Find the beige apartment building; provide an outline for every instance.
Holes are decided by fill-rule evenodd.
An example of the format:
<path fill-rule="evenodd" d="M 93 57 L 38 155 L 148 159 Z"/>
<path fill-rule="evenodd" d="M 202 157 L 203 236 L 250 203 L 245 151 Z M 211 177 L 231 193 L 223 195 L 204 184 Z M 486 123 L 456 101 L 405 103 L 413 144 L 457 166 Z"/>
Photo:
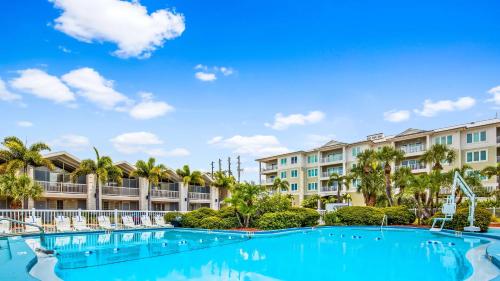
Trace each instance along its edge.
<path fill-rule="evenodd" d="M 29 176 L 44 188 L 43 196 L 35 200 L 26 200 L 24 208 L 71 210 L 80 209 L 96 210 L 96 190 L 98 186 L 94 175 L 83 176 L 72 182 L 69 175 L 79 166 L 81 160 L 66 152 L 47 153 L 44 157 L 52 161 L 56 168 L 51 171 L 44 167 L 29 167 Z M 165 180 L 152 188 L 151 196 L 152 204 L 152 210 L 165 211 L 185 211 L 192 210 L 202 207 L 208 207 L 219 210 L 220 203 L 218 189 L 212 185 L 213 181 L 210 175 L 204 174 L 206 186 L 184 185 L 181 178 L 173 170 L 169 169 L 169 180 Z M 100 187 L 100 210 L 147 210 L 148 181 L 144 178 L 134 178 L 129 175 L 136 167 L 123 161 L 114 164 L 123 170 L 122 184 L 108 182 Z M 0 209 L 8 209 L 10 204 L 7 200 L 0 200 Z"/>
<path fill-rule="evenodd" d="M 305 151 L 298 151 L 256 159 L 259 163 L 261 184 L 271 186 L 276 177 L 286 180 L 291 184 L 288 192 L 294 196 L 293 205 L 300 205 L 303 200 L 309 196 L 316 194 L 323 196 L 337 195 L 337 184 L 328 184 L 330 173 L 347 174 L 356 163 L 358 154 L 367 149 L 377 149 L 387 145 L 400 149 L 405 152 L 404 160 L 398 165 L 409 167 L 413 173 L 421 173 L 430 171 L 430 166 L 419 161 L 420 156 L 435 143 L 445 144 L 457 151 L 457 158 L 453 163 L 444 165 L 444 171 L 467 164 L 475 170 L 480 170 L 489 165 L 496 165 L 500 155 L 500 119 L 495 119 L 473 122 L 432 130 L 408 129 L 396 135 L 386 136 L 382 133 L 370 135 L 364 140 L 353 143 L 344 143 L 333 140 L 320 147 Z M 353 205 L 364 205 L 362 194 L 356 192 L 358 184 L 357 180 L 353 180 L 348 190 L 342 189 L 342 194 L 350 193 Z M 494 177 L 490 179 L 483 177 L 483 186 L 490 191 L 498 188 L 497 179 Z"/>

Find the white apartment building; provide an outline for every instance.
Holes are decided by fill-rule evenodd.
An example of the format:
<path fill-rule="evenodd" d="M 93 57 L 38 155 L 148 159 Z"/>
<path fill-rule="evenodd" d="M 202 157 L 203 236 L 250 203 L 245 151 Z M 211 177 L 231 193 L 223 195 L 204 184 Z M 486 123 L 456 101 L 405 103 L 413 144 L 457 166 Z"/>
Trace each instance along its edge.
<path fill-rule="evenodd" d="M 370 135 L 364 140 L 352 143 L 344 143 L 333 140 L 320 147 L 305 151 L 298 151 L 256 159 L 259 163 L 261 184 L 271 186 L 276 177 L 286 180 L 291 184 L 288 192 L 294 196 L 293 205 L 300 205 L 304 198 L 316 194 L 323 196 L 337 195 L 337 184 L 329 185 L 328 180 L 331 173 L 346 174 L 356 163 L 358 154 L 367 149 L 378 149 L 384 146 L 390 146 L 398 148 L 405 152 L 405 158 L 399 165 L 408 167 L 415 173 L 429 172 L 431 167 L 419 161 L 420 156 L 435 143 L 446 144 L 457 151 L 457 158 L 453 163 L 444 165 L 444 171 L 467 164 L 475 170 L 480 170 L 489 165 L 495 165 L 500 159 L 500 118 L 474 122 L 432 130 L 408 129 L 396 135 L 386 136 L 382 133 Z M 355 205 L 364 205 L 363 196 L 356 191 L 358 183 L 354 179 L 348 190 L 342 190 L 342 194 L 349 193 Z M 482 178 L 483 186 L 490 190 L 498 189 L 497 179 L 494 177 L 490 179 Z"/>

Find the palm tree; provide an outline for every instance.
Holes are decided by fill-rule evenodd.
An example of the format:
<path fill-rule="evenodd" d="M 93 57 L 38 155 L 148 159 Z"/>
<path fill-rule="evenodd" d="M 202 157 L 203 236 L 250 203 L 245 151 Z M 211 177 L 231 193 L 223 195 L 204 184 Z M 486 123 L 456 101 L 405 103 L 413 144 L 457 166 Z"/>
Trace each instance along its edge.
<path fill-rule="evenodd" d="M 218 187 L 219 197 L 219 203 L 222 198 L 222 192 L 225 191 L 226 193 L 234 187 L 236 183 L 236 179 L 231 175 L 227 175 L 226 172 L 221 171 L 217 171 L 214 175 L 214 186 Z"/>
<path fill-rule="evenodd" d="M 204 186 L 205 185 L 205 181 L 203 178 L 203 174 L 199 171 L 195 171 L 191 172 L 189 165 L 185 165 L 181 168 L 183 169 L 178 169 L 176 170 L 176 174 L 182 178 L 184 184 L 188 190 L 189 193 L 189 185 L 191 184 L 195 185 Z M 187 196 L 187 202 L 189 208 L 189 196 Z"/>
<path fill-rule="evenodd" d="M 376 198 L 378 193 L 383 189 L 384 181 L 384 171 L 380 165 L 376 157 L 376 153 L 373 149 L 368 149 L 357 155 L 358 162 L 356 166 L 351 170 L 353 178 L 359 179 L 361 183 L 358 187 L 358 192 L 362 193 L 364 198 L 365 204 L 369 206 L 374 206 L 376 203 Z"/>
<path fill-rule="evenodd" d="M 95 160 L 89 159 L 82 160 L 78 168 L 73 171 L 71 175 L 72 180 L 75 181 L 78 177 L 82 176 L 91 175 L 95 175 L 97 184 L 95 196 L 96 200 L 96 209 L 100 210 L 100 190 L 103 185 L 110 180 L 115 181 L 119 184 L 123 183 L 122 182 L 122 178 L 123 174 L 122 170 L 118 167 L 114 165 L 112 159 L 108 156 L 103 156 L 101 157 L 97 149 L 94 147 L 96 158 Z"/>
<path fill-rule="evenodd" d="M 410 168 L 406 167 L 399 167 L 394 173 L 392 177 L 393 183 L 394 181 L 394 186 L 395 188 L 399 188 L 399 192 L 397 196 L 397 205 L 401 205 L 401 201 L 403 194 L 404 196 L 405 188 L 408 187 L 414 175 L 413 174 Z"/>
<path fill-rule="evenodd" d="M 448 185 L 448 186 L 453 184 L 455 173 L 458 172 L 468 186 L 472 188 L 472 190 L 482 187 L 482 184 L 479 171 L 474 171 L 470 165 L 465 164 L 460 168 L 455 168 L 449 171 L 445 174 L 444 183 Z M 463 193 L 459 187 L 454 195 L 459 197 L 455 203 L 460 204 L 463 197 Z"/>
<path fill-rule="evenodd" d="M 258 206 L 257 202 L 261 195 L 264 189 L 262 186 L 251 183 L 241 183 L 234 186 L 231 191 L 231 197 L 225 199 L 226 202 L 231 204 L 235 207 L 237 211 L 237 215 L 241 225 L 248 228 L 253 217 L 256 214 Z"/>
<path fill-rule="evenodd" d="M 393 200 L 391 192 L 391 169 L 392 171 L 391 164 L 394 163 L 399 163 L 404 157 L 404 152 L 400 150 L 389 146 L 385 146 L 378 150 L 376 154 L 376 158 L 381 162 L 383 167 L 384 167 L 385 183 L 386 195 L 390 206 L 394 205 L 393 204 Z"/>
<path fill-rule="evenodd" d="M 337 190 L 337 202 L 341 202 L 342 198 L 341 195 L 341 191 L 343 184 L 346 188 L 346 191 L 349 187 L 349 183 L 352 179 L 352 176 L 350 175 L 342 175 L 335 173 L 331 173 L 328 181 L 328 185 L 330 185 L 334 183 L 335 182 L 337 182 L 338 185 Z"/>
<path fill-rule="evenodd" d="M 421 156 L 420 160 L 426 164 L 432 164 L 432 170 L 439 171 L 443 170 L 442 162 L 446 162 L 451 164 L 457 157 L 456 151 L 450 148 L 444 144 L 435 144 Z"/>
<path fill-rule="evenodd" d="M 40 197 L 43 192 L 43 188 L 38 184 L 33 181 L 28 175 L 24 174 L 17 176 L 13 173 L 7 173 L 0 176 L 0 197 L 12 199 L 11 208 L 15 209 L 19 207 L 24 208 L 24 199 L 36 199 Z"/>
<path fill-rule="evenodd" d="M 426 212 L 425 217 L 430 217 L 430 213 L 428 210 L 424 210 L 424 206 L 428 203 L 427 196 L 428 192 L 427 191 L 431 183 L 430 175 L 426 174 L 420 174 L 412 177 L 409 183 L 409 186 L 404 191 L 412 194 L 417 205 L 418 211 L 418 220 L 419 224 L 424 211 Z"/>
<path fill-rule="evenodd" d="M 277 178 L 274 179 L 272 187 L 273 190 L 278 190 L 279 193 L 281 193 L 281 191 L 288 191 L 289 189 L 289 182 L 285 180 L 281 180 L 283 179 L 277 177 Z"/>
<path fill-rule="evenodd" d="M 41 152 L 46 151 L 50 151 L 50 147 L 46 144 L 42 142 L 38 142 L 33 144 L 28 147 L 18 138 L 13 136 L 5 137 L 2 143 L 4 148 L 0 149 L 0 158 L 6 161 L 0 165 L 0 173 L 4 173 L 8 172 L 15 173 L 21 170 L 23 174 L 27 174 L 29 166 L 37 167 L 44 166 L 51 170 L 54 169 L 54 165 L 50 160 L 46 159 L 42 156 Z"/>
<path fill-rule="evenodd" d="M 498 163 L 494 166 L 488 166 L 484 168 L 481 172 L 481 174 L 485 176 L 489 179 L 494 176 L 496 176 L 498 186 L 500 187 L 500 163 Z"/>
<path fill-rule="evenodd" d="M 140 177 L 148 179 L 148 191 L 147 195 L 148 203 L 148 210 L 152 210 L 151 194 L 151 190 L 153 185 L 158 185 L 161 179 L 168 177 L 166 172 L 167 168 L 162 164 L 156 164 L 156 158 L 150 157 L 147 162 L 139 159 L 136 163 L 136 169 L 129 175 L 132 177 Z"/>

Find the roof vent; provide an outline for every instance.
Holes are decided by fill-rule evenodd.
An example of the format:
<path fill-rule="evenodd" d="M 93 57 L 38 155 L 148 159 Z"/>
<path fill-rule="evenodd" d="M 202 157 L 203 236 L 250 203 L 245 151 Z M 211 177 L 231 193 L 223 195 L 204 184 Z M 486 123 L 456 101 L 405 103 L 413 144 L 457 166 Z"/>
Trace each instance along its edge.
<path fill-rule="evenodd" d="M 384 138 L 384 134 L 382 133 L 378 133 L 376 134 L 368 135 L 367 138 L 368 141 L 372 141 L 382 139 Z"/>

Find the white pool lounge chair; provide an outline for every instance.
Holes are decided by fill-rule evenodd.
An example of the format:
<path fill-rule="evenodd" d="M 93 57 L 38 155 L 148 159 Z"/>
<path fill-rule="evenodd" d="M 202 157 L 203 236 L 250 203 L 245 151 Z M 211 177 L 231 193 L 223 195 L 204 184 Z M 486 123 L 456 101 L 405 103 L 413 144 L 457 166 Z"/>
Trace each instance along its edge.
<path fill-rule="evenodd" d="M 88 227 L 86 222 L 86 218 L 82 216 L 75 216 L 72 218 L 73 222 L 73 226 L 76 231 L 86 231 L 91 230 L 90 227 Z"/>
<path fill-rule="evenodd" d="M 35 217 L 29 216 L 25 218 L 25 222 L 37 225 L 41 227 L 42 227 L 42 224 L 41 217 Z M 29 225 L 25 225 L 25 231 L 28 232 L 39 232 L 40 230 L 40 229 L 34 226 Z"/>
<path fill-rule="evenodd" d="M 155 223 L 155 226 L 161 227 L 172 228 L 174 227 L 169 223 L 165 223 L 165 221 L 163 217 L 164 216 L 157 215 L 157 217 L 156 215 L 154 219 Z"/>
<path fill-rule="evenodd" d="M 11 232 L 10 225 L 11 225 L 10 221 L 5 220 L 1 220 L 0 223 L 0 234 L 10 234 Z M 2 217 L 0 216 L 0 218 L 4 218 Z"/>
<path fill-rule="evenodd" d="M 72 230 L 70 220 L 68 217 L 64 216 L 57 216 L 55 219 L 55 224 L 57 233 L 58 232 L 67 232 Z"/>
<path fill-rule="evenodd" d="M 98 216 L 98 224 L 101 229 L 110 230 L 116 229 L 115 228 L 115 226 L 112 226 L 110 220 L 108 216 Z"/>
<path fill-rule="evenodd" d="M 142 214 L 141 219 L 142 226 L 147 227 L 153 227 L 153 225 L 149 216 L 145 215 L 143 215 Z"/>
<path fill-rule="evenodd" d="M 122 216 L 122 220 L 123 224 L 126 228 L 135 228 L 137 227 L 134 222 L 131 216 Z"/>

